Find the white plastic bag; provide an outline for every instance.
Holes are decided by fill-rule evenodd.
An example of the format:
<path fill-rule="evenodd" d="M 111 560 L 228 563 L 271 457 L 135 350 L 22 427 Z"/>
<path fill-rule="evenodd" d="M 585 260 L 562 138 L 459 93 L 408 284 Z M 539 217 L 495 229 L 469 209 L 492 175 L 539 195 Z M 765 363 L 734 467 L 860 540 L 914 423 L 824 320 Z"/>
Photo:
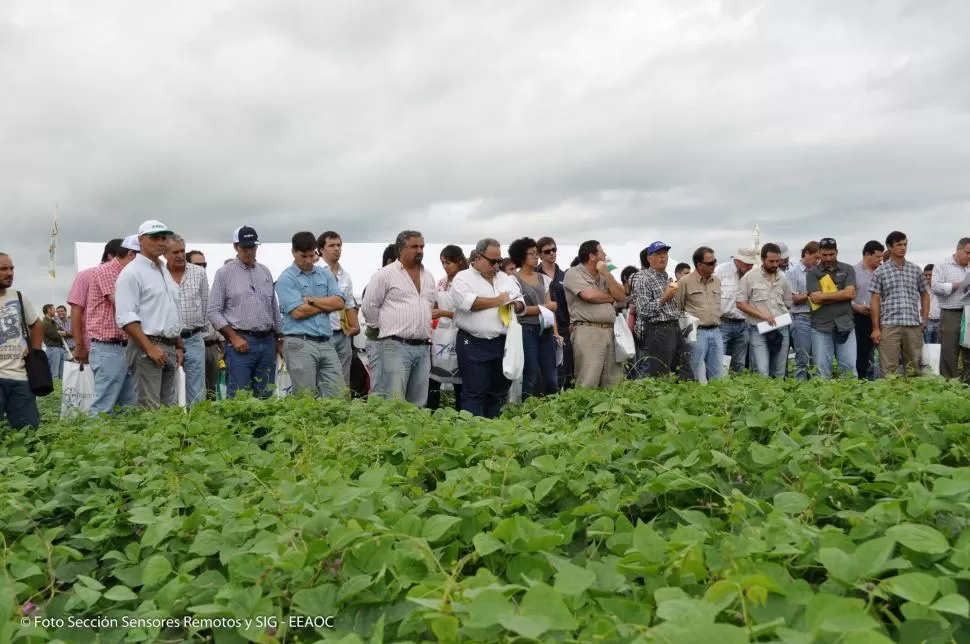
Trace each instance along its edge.
<path fill-rule="evenodd" d="M 634 358 L 636 354 L 636 349 L 633 334 L 628 325 L 626 318 L 621 314 L 617 314 L 614 324 L 615 348 L 615 361 L 621 363 Z"/>
<path fill-rule="evenodd" d="M 939 375 L 939 368 L 941 348 L 941 344 L 924 344 L 922 350 L 922 363 L 925 369 L 926 368 L 934 375 Z"/>
<path fill-rule="evenodd" d="M 292 382 L 284 361 L 280 359 L 278 366 L 275 383 L 275 395 L 280 398 L 284 397 L 292 393 Z"/>
<path fill-rule="evenodd" d="M 503 375 L 510 380 L 515 381 L 521 379 L 524 367 L 524 354 L 522 330 L 516 315 L 511 315 L 506 335 L 503 359 Z"/>
<path fill-rule="evenodd" d="M 177 369 L 175 383 L 176 401 L 179 406 L 184 409 L 187 405 L 186 386 L 186 379 L 184 370 L 180 365 Z"/>
<path fill-rule="evenodd" d="M 455 344 L 457 328 L 449 319 L 442 318 L 436 328 L 432 330 L 431 337 L 432 350 L 431 357 L 431 367 L 430 378 L 440 383 L 456 383 L 461 382 L 459 373 L 458 360 Z"/>
<path fill-rule="evenodd" d="M 690 326 L 690 329 L 685 337 L 686 342 L 693 343 L 697 341 L 697 332 L 699 320 L 698 318 L 688 313 L 684 313 L 679 317 L 678 322 L 679 328 L 682 333 Z"/>
<path fill-rule="evenodd" d="M 62 383 L 62 396 L 60 417 L 65 418 L 72 414 L 81 413 L 87 413 L 94 401 L 95 393 L 93 373 L 89 365 L 85 365 L 75 362 L 65 362 Z"/>

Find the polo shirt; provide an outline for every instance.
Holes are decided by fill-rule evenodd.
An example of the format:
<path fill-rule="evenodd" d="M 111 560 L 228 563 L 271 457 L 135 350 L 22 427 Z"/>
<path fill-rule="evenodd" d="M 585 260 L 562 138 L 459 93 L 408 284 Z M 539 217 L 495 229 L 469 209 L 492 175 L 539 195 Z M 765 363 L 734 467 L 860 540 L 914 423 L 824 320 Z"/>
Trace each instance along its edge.
<path fill-rule="evenodd" d="M 589 273 L 583 265 L 578 265 L 569 269 L 565 273 L 563 283 L 571 324 L 582 322 L 601 324 L 613 324 L 617 314 L 613 303 L 602 303 L 596 304 L 588 302 L 582 299 L 579 294 L 589 288 L 593 288 L 609 294 L 609 288 L 607 279 L 599 274 L 595 275 Z"/>
<path fill-rule="evenodd" d="M 811 327 L 823 333 L 846 333 L 854 329 L 854 320 L 851 299 L 841 302 L 826 303 L 811 313 Z M 820 281 L 825 275 L 829 275 L 836 287 L 840 291 L 851 286 L 856 287 L 855 269 L 851 265 L 837 261 L 831 269 L 827 269 L 823 264 L 819 264 L 806 272 L 806 278 L 807 294 L 821 291 Z"/>

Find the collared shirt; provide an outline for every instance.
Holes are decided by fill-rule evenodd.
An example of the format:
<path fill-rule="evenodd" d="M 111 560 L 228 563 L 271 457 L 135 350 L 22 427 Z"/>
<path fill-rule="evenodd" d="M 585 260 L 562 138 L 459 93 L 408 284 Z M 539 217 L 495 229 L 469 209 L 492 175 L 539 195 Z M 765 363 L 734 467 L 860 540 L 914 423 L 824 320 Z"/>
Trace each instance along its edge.
<path fill-rule="evenodd" d="M 583 322 L 598 324 L 612 324 L 615 320 L 617 314 L 613 302 L 597 303 L 588 302 L 580 297 L 580 293 L 591 288 L 609 294 L 609 283 L 605 276 L 597 274 L 592 274 L 581 264 L 567 270 L 564 277 L 563 286 L 570 316 L 570 323 L 574 324 Z"/>
<path fill-rule="evenodd" d="M 556 263 L 553 275 L 549 275 L 544 271 L 540 262 L 538 271 L 552 280 L 549 290 L 552 296 L 553 301 L 557 303 L 557 309 L 555 312 L 557 327 L 560 334 L 567 333 L 570 321 L 570 317 L 564 285 L 565 273 Z"/>
<path fill-rule="evenodd" d="M 295 319 L 290 313 L 303 304 L 305 297 L 321 298 L 339 296 L 346 302 L 346 298 L 330 268 L 312 265 L 310 272 L 301 271 L 295 264 L 290 264 L 281 274 L 276 285 L 276 291 L 282 316 L 282 331 L 284 335 L 308 335 L 322 337 L 331 337 L 333 330 L 331 324 L 330 314 L 322 312 L 307 318 Z"/>
<path fill-rule="evenodd" d="M 28 339 L 24 337 L 21 326 L 21 309 L 17 291 L 11 288 L 6 290 L 6 294 L 0 295 L 0 378 L 9 380 L 26 381 L 27 377 L 24 358 L 25 352 L 28 348 Z M 38 321 L 39 317 L 28 299 L 22 294 L 24 314 L 28 328 Z"/>
<path fill-rule="evenodd" d="M 941 314 L 941 307 L 939 299 L 931 290 L 930 295 L 930 306 L 928 320 L 940 320 Z M 952 310 L 958 310 L 957 308 Z"/>
<path fill-rule="evenodd" d="M 109 295 L 115 295 L 117 279 L 124 267 L 116 258 L 95 268 L 91 280 L 85 311 L 85 325 L 87 334 L 92 340 L 101 341 L 123 341 L 128 339 L 124 331 L 119 328 L 115 318 L 115 305 L 108 299 Z"/>
<path fill-rule="evenodd" d="M 345 309 L 356 309 L 358 304 L 354 296 L 354 292 L 352 279 L 350 275 L 343 267 L 338 264 L 338 269 L 336 273 L 330 272 L 334 276 L 344 297 L 345 303 Z M 341 318 L 341 312 L 337 311 L 329 314 L 332 331 L 342 331 Z M 328 270 L 330 270 L 329 266 L 323 266 Z"/>
<path fill-rule="evenodd" d="M 745 316 L 737 307 L 737 296 L 738 288 L 741 277 L 735 264 L 731 261 L 718 265 L 713 274 L 720 280 L 721 286 L 721 316 L 724 317 L 737 320 L 744 320 Z"/>
<path fill-rule="evenodd" d="M 391 336 L 413 340 L 430 340 L 433 305 L 436 299 L 436 288 L 433 278 L 423 266 L 420 270 L 420 290 L 418 290 L 410 274 L 400 261 L 397 260 L 375 272 L 368 285 L 363 300 L 361 311 L 369 325 L 379 327 L 379 339 Z"/>
<path fill-rule="evenodd" d="M 932 275 L 932 291 L 938 298 L 938 307 L 944 309 L 962 309 L 966 304 L 970 304 L 970 293 L 954 291 L 953 283 L 963 282 L 970 273 L 970 266 L 962 267 L 950 256 L 942 262 L 935 265 Z"/>
<path fill-rule="evenodd" d="M 47 347 L 60 348 L 64 348 L 64 340 L 60 335 L 60 329 L 55 320 L 44 316 L 43 319 L 43 328 L 44 332 L 43 339 L 44 343 Z"/>
<path fill-rule="evenodd" d="M 721 312 L 721 286 L 719 278 L 713 275 L 705 281 L 695 270 L 678 281 L 679 288 L 674 298 L 680 310 L 697 318 L 700 326 L 719 325 Z"/>
<path fill-rule="evenodd" d="M 181 293 L 181 299 L 180 310 L 182 322 L 185 330 L 205 329 L 207 320 L 206 312 L 209 304 L 209 286 L 206 271 L 201 267 L 187 262 L 179 288 Z"/>
<path fill-rule="evenodd" d="M 662 304 L 660 300 L 671 279 L 666 273 L 649 268 L 640 270 L 631 277 L 632 302 L 635 308 L 635 321 L 634 334 L 638 337 L 642 337 L 644 324 L 666 322 L 678 319 L 680 312 L 675 297 Z"/>
<path fill-rule="evenodd" d="M 867 306 L 871 305 L 871 292 L 870 287 L 874 271 L 870 272 L 865 266 L 863 260 L 854 265 L 855 275 L 857 288 L 855 297 L 853 301 L 856 305 Z"/>
<path fill-rule="evenodd" d="M 180 312 L 181 291 L 163 262 L 154 262 L 141 253 L 121 270 L 116 287 L 116 323 L 122 328 L 136 322 L 140 323 L 143 333 L 148 336 L 158 336 L 168 338 L 177 338 L 183 327 Z"/>
<path fill-rule="evenodd" d="M 218 269 L 214 277 L 210 294 L 208 317 L 215 329 L 220 330 L 227 326 L 237 330 L 256 331 L 273 331 L 280 333 L 282 318 L 276 298 L 272 275 L 267 267 L 257 262 L 250 266 L 245 265 L 241 260 L 235 258 Z"/>
<path fill-rule="evenodd" d="M 503 272 L 497 269 L 491 283 L 474 268 L 468 268 L 458 273 L 452 283 L 452 300 L 456 307 L 455 323 L 458 328 L 475 337 L 483 339 L 491 339 L 505 335 L 507 330 L 500 313 L 500 307 L 492 307 L 477 311 L 472 311 L 472 306 L 477 298 L 493 298 L 504 292 L 508 292 L 511 301 L 519 301 L 524 303 L 518 283 Z"/>
<path fill-rule="evenodd" d="M 759 266 L 747 272 L 741 279 L 739 283 L 737 297 L 737 302 L 746 302 L 757 309 L 774 317 L 780 316 L 788 313 L 792 303 L 792 295 L 790 285 L 784 274 L 780 271 L 776 273 L 774 280 L 769 279 L 763 268 Z M 755 326 L 763 320 L 753 316 L 746 316 L 748 323 Z"/>
<path fill-rule="evenodd" d="M 854 318 L 850 300 L 822 304 L 819 308 L 811 312 L 811 327 L 823 333 L 831 333 L 836 332 L 847 333 L 854 328 Z M 821 263 L 806 272 L 806 293 L 821 292 L 820 280 L 826 275 L 830 277 L 839 291 L 856 285 L 855 268 L 845 263 L 837 261 L 832 269 L 828 269 Z"/>
<path fill-rule="evenodd" d="M 804 263 L 800 261 L 783 274 L 787 278 L 792 293 L 807 294 L 806 279 L 807 272 L 812 269 L 807 268 Z M 791 311 L 792 314 L 806 313 L 811 313 L 810 303 L 806 302 L 799 304 L 793 304 Z"/>
<path fill-rule="evenodd" d="M 60 330 L 66 332 L 64 333 L 72 334 L 72 325 L 70 317 L 63 319 L 56 317 L 53 320 Z M 73 338 L 68 338 L 65 340 L 68 347 L 73 350 L 76 346 Z"/>
<path fill-rule="evenodd" d="M 78 306 L 83 309 L 87 308 L 88 296 L 93 275 L 97 267 L 92 267 L 78 272 L 73 282 L 67 298 L 67 304 L 70 306 Z M 90 349 L 91 336 L 85 323 L 85 327 L 84 338 L 79 338 L 83 341 L 86 348 Z M 74 338 L 76 342 L 80 339 Z"/>
<path fill-rule="evenodd" d="M 922 324 L 921 311 L 921 294 L 929 289 L 922 269 L 908 260 L 900 267 L 890 258 L 875 271 L 870 286 L 870 292 L 880 294 L 880 324 L 887 326 L 918 326 Z"/>

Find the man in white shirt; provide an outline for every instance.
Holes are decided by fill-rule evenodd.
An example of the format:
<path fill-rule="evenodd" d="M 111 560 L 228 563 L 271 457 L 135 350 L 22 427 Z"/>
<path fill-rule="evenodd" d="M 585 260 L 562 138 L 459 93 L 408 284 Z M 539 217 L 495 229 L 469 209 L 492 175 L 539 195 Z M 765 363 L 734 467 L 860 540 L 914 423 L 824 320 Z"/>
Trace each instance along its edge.
<path fill-rule="evenodd" d="M 970 384 L 970 349 L 960 346 L 960 331 L 964 306 L 970 303 L 970 292 L 966 289 L 970 275 L 970 237 L 964 237 L 959 240 L 954 254 L 936 265 L 932 271 L 931 290 L 938 300 L 940 321 L 939 332 L 941 346 L 939 372 L 945 378 L 959 378 L 965 383 Z"/>
<path fill-rule="evenodd" d="M 758 262 L 756 249 L 739 249 L 732 258 L 731 262 L 723 263 L 716 268 L 714 274 L 721 282 L 721 319 L 720 328 L 726 356 L 731 356 L 730 369 L 732 373 L 742 373 L 748 364 L 749 334 L 745 316 L 737 307 L 736 297 L 740 280 Z"/>
<path fill-rule="evenodd" d="M 165 252 L 171 230 L 160 222 L 151 219 L 141 225 L 138 232 L 139 254 L 122 269 L 117 281 L 115 297 L 115 313 L 118 326 L 123 329 L 130 339 L 126 352 L 126 359 L 132 376 L 139 406 L 156 410 L 163 404 L 173 404 L 176 400 L 175 382 L 177 369 L 183 362 L 182 324 L 180 310 L 181 293 L 171 274 L 160 258 Z"/>
<path fill-rule="evenodd" d="M 377 338 L 370 340 L 373 358 L 379 365 L 376 371 L 377 376 L 371 394 L 388 398 L 402 398 L 419 407 L 424 407 L 427 403 L 431 364 L 431 327 L 433 306 L 437 295 L 436 285 L 432 277 L 423 266 L 424 238 L 418 231 L 403 231 L 397 237 L 398 259 L 373 275 L 364 293 L 362 312 L 366 321 L 380 330 Z"/>
<path fill-rule="evenodd" d="M 346 304 L 344 309 L 330 314 L 332 332 L 331 341 L 340 359 L 344 382 L 349 384 L 353 355 L 353 338 L 360 333 L 357 310 L 357 303 L 354 297 L 353 282 L 351 276 L 340 263 L 342 252 L 342 240 L 339 234 L 333 231 L 326 231 L 317 238 L 318 253 L 336 279 L 339 287 L 343 291 Z"/>
<path fill-rule="evenodd" d="M 178 235 L 171 235 L 165 255 L 167 268 L 180 290 L 180 311 L 182 323 L 181 336 L 184 348 L 185 400 L 188 407 L 205 399 L 206 349 L 204 339 L 207 329 L 207 316 L 209 293 L 209 285 L 205 269 L 187 262 L 184 239 Z"/>
<path fill-rule="evenodd" d="M 507 329 L 501 310 L 510 304 L 518 314 L 526 309 L 517 281 L 497 269 L 502 260 L 501 248 L 498 241 L 487 237 L 476 244 L 476 257 L 469 268 L 457 274 L 452 283 L 452 298 L 456 308 L 454 321 L 458 329 L 455 345 L 462 382 L 461 409 L 475 415 L 490 418 L 498 417 L 507 399 L 511 382 L 504 375 L 502 367 Z M 506 309 L 506 319 L 510 319 L 511 311 Z"/>

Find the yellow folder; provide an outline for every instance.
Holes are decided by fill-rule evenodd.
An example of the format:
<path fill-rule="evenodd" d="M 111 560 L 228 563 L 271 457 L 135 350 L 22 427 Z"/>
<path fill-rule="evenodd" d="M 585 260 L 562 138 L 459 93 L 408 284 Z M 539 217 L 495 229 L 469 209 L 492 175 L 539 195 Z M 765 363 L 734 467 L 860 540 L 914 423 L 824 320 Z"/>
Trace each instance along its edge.
<path fill-rule="evenodd" d="M 825 274 L 819 281 L 821 293 L 833 293 L 839 290 L 829 274 Z M 823 305 L 814 303 L 809 301 L 811 310 L 814 311 L 819 309 Z"/>

